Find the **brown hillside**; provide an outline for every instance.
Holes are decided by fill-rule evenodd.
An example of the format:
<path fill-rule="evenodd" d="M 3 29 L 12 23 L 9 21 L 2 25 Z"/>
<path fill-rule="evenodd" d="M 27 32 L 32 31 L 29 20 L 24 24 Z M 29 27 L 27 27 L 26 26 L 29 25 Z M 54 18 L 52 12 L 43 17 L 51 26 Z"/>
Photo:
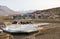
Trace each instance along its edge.
<path fill-rule="evenodd" d="M 18 13 L 14 11 L 5 6 L 1 6 L 0 4 L 0 16 L 3 16 L 10 15 Z"/>

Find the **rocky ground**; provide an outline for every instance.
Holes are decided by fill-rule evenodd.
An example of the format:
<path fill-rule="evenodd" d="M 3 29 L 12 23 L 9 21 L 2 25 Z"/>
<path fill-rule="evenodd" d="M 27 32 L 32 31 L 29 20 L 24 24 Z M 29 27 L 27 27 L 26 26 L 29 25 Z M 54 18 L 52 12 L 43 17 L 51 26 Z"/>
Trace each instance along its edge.
<path fill-rule="evenodd" d="M 38 31 L 40 32 L 36 32 L 27 34 L 28 33 L 20 34 L 22 33 L 18 34 L 20 33 L 16 34 L 11 34 L 10 38 L 11 37 L 13 39 L 60 39 L 60 23 L 50 23 L 50 24 L 42 26 L 40 26 L 45 28 L 41 30 Z M 10 34 L 9 32 L 8 34 Z M 5 31 L 5 33 L 6 33 L 6 32 Z M 5 38 L 4 37 L 4 39 L 5 39 Z"/>
<path fill-rule="evenodd" d="M 14 38 L 15 39 L 60 39 L 60 23 L 52 23 L 50 24 L 42 27 L 44 27 L 44 31 L 43 29 L 42 33 L 38 32 L 36 33 L 24 34 L 12 34 Z M 37 33 L 38 33 L 38 34 L 37 35 Z"/>

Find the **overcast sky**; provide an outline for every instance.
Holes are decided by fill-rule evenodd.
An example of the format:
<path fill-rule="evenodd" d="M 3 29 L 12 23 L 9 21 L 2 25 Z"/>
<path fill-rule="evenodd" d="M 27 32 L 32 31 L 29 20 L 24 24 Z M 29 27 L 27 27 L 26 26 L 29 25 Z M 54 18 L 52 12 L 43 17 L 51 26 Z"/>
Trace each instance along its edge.
<path fill-rule="evenodd" d="M 24 10 L 36 10 L 36 9 L 40 10 L 52 8 L 56 7 L 60 7 L 60 0 L 0 0 L 0 5 L 6 6 L 13 10 L 17 11 Z"/>

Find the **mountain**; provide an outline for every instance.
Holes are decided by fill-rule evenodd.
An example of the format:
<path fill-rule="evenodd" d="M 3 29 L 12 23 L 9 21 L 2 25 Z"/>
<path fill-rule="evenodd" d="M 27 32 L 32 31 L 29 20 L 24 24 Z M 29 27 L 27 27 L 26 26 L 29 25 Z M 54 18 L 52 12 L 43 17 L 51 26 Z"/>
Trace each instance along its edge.
<path fill-rule="evenodd" d="M 32 13 L 46 13 L 49 14 L 47 13 L 51 14 L 49 13 L 54 14 L 60 14 L 60 7 L 56 7 L 58 8 L 54 8 L 45 10 L 37 10 Z"/>
<path fill-rule="evenodd" d="M 16 14 L 18 13 L 14 11 L 5 6 L 1 6 L 0 4 L 0 16 L 4 16 L 9 15 Z"/>
<path fill-rule="evenodd" d="M 23 11 L 25 10 L 21 11 L 17 11 L 20 12 L 22 14 L 26 14 L 31 13 L 37 10 L 29 10 Z"/>
<path fill-rule="evenodd" d="M 31 13 L 25 14 L 29 17 L 28 18 L 30 17 L 36 19 L 60 19 L 60 7 L 56 7 L 58 8 L 54 8 L 43 10 L 37 10 Z"/>

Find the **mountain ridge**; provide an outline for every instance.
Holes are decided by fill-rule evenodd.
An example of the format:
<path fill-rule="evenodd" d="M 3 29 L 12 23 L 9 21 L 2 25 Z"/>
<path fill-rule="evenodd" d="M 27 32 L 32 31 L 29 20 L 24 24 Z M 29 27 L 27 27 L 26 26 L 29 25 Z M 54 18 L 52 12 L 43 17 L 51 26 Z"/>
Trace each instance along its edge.
<path fill-rule="evenodd" d="M 4 16 L 8 15 L 17 14 L 17 12 L 12 10 L 5 6 L 1 6 L 0 4 L 0 16 Z"/>

